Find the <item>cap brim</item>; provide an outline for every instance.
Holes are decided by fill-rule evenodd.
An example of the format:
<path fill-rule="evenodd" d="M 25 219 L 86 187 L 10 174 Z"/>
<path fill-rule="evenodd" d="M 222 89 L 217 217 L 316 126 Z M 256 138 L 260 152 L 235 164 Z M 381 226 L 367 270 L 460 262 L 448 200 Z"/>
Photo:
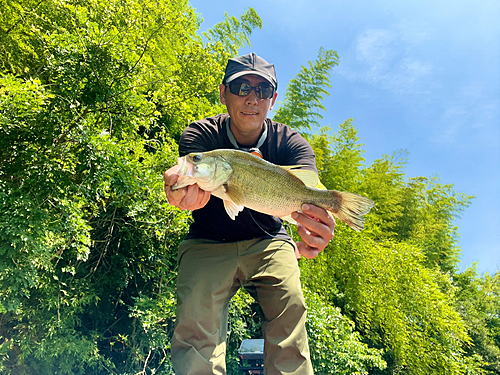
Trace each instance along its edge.
<path fill-rule="evenodd" d="M 275 89 L 277 88 L 277 85 L 275 81 L 268 75 L 255 71 L 242 71 L 234 74 L 229 77 L 225 79 L 225 84 L 227 84 L 233 81 L 237 78 L 241 77 L 245 75 L 257 75 L 265 79 L 271 84 L 272 84 Z"/>

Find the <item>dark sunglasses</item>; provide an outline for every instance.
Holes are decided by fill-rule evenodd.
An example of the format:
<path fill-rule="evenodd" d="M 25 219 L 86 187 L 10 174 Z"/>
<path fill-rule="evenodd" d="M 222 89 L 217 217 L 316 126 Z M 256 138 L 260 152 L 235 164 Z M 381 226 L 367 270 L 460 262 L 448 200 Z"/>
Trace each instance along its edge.
<path fill-rule="evenodd" d="M 241 96 L 245 96 L 249 95 L 252 89 L 254 89 L 257 97 L 260 99 L 269 99 L 273 97 L 274 93 L 274 87 L 268 84 L 262 83 L 256 86 L 252 86 L 246 82 L 232 82 L 228 84 L 230 92 L 235 95 Z"/>

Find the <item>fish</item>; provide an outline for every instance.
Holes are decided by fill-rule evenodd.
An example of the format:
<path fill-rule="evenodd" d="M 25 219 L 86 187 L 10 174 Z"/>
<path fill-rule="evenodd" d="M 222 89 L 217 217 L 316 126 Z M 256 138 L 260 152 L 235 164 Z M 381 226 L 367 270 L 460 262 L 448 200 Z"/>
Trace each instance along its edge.
<path fill-rule="evenodd" d="M 278 217 L 296 225 L 290 214 L 295 211 L 301 212 L 302 204 L 312 204 L 323 208 L 331 212 L 333 216 L 343 222 L 356 231 L 364 229 L 364 221 L 363 216 L 368 213 L 375 203 L 368 198 L 354 193 L 328 190 L 322 185 L 317 174 L 313 170 L 301 169 L 305 165 L 279 166 L 247 152 L 234 149 L 217 149 L 212 151 L 191 153 L 183 157 L 178 158 L 178 180 L 172 187 L 173 191 L 196 183 L 202 189 L 223 200 L 224 207 L 230 218 L 235 220 L 237 216 L 245 207 L 265 214 Z"/>

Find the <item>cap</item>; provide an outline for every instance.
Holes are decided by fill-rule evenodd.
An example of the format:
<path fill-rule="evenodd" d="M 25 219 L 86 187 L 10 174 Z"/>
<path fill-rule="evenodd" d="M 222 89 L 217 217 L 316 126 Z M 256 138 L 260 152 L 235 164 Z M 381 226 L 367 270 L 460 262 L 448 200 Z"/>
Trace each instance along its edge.
<path fill-rule="evenodd" d="M 278 84 L 275 72 L 274 65 L 269 63 L 259 56 L 254 53 L 251 53 L 246 55 L 241 56 L 228 60 L 223 81 L 221 82 L 226 85 L 235 79 L 244 75 L 251 74 L 259 75 L 268 81 L 277 89 Z"/>

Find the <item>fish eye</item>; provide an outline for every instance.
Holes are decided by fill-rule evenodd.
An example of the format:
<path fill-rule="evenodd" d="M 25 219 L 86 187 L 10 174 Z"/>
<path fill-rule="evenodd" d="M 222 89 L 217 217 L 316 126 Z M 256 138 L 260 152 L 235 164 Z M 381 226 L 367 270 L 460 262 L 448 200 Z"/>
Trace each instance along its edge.
<path fill-rule="evenodd" d="M 196 162 L 196 163 L 201 161 L 202 159 L 201 155 L 194 155 L 192 158 L 193 161 Z"/>

